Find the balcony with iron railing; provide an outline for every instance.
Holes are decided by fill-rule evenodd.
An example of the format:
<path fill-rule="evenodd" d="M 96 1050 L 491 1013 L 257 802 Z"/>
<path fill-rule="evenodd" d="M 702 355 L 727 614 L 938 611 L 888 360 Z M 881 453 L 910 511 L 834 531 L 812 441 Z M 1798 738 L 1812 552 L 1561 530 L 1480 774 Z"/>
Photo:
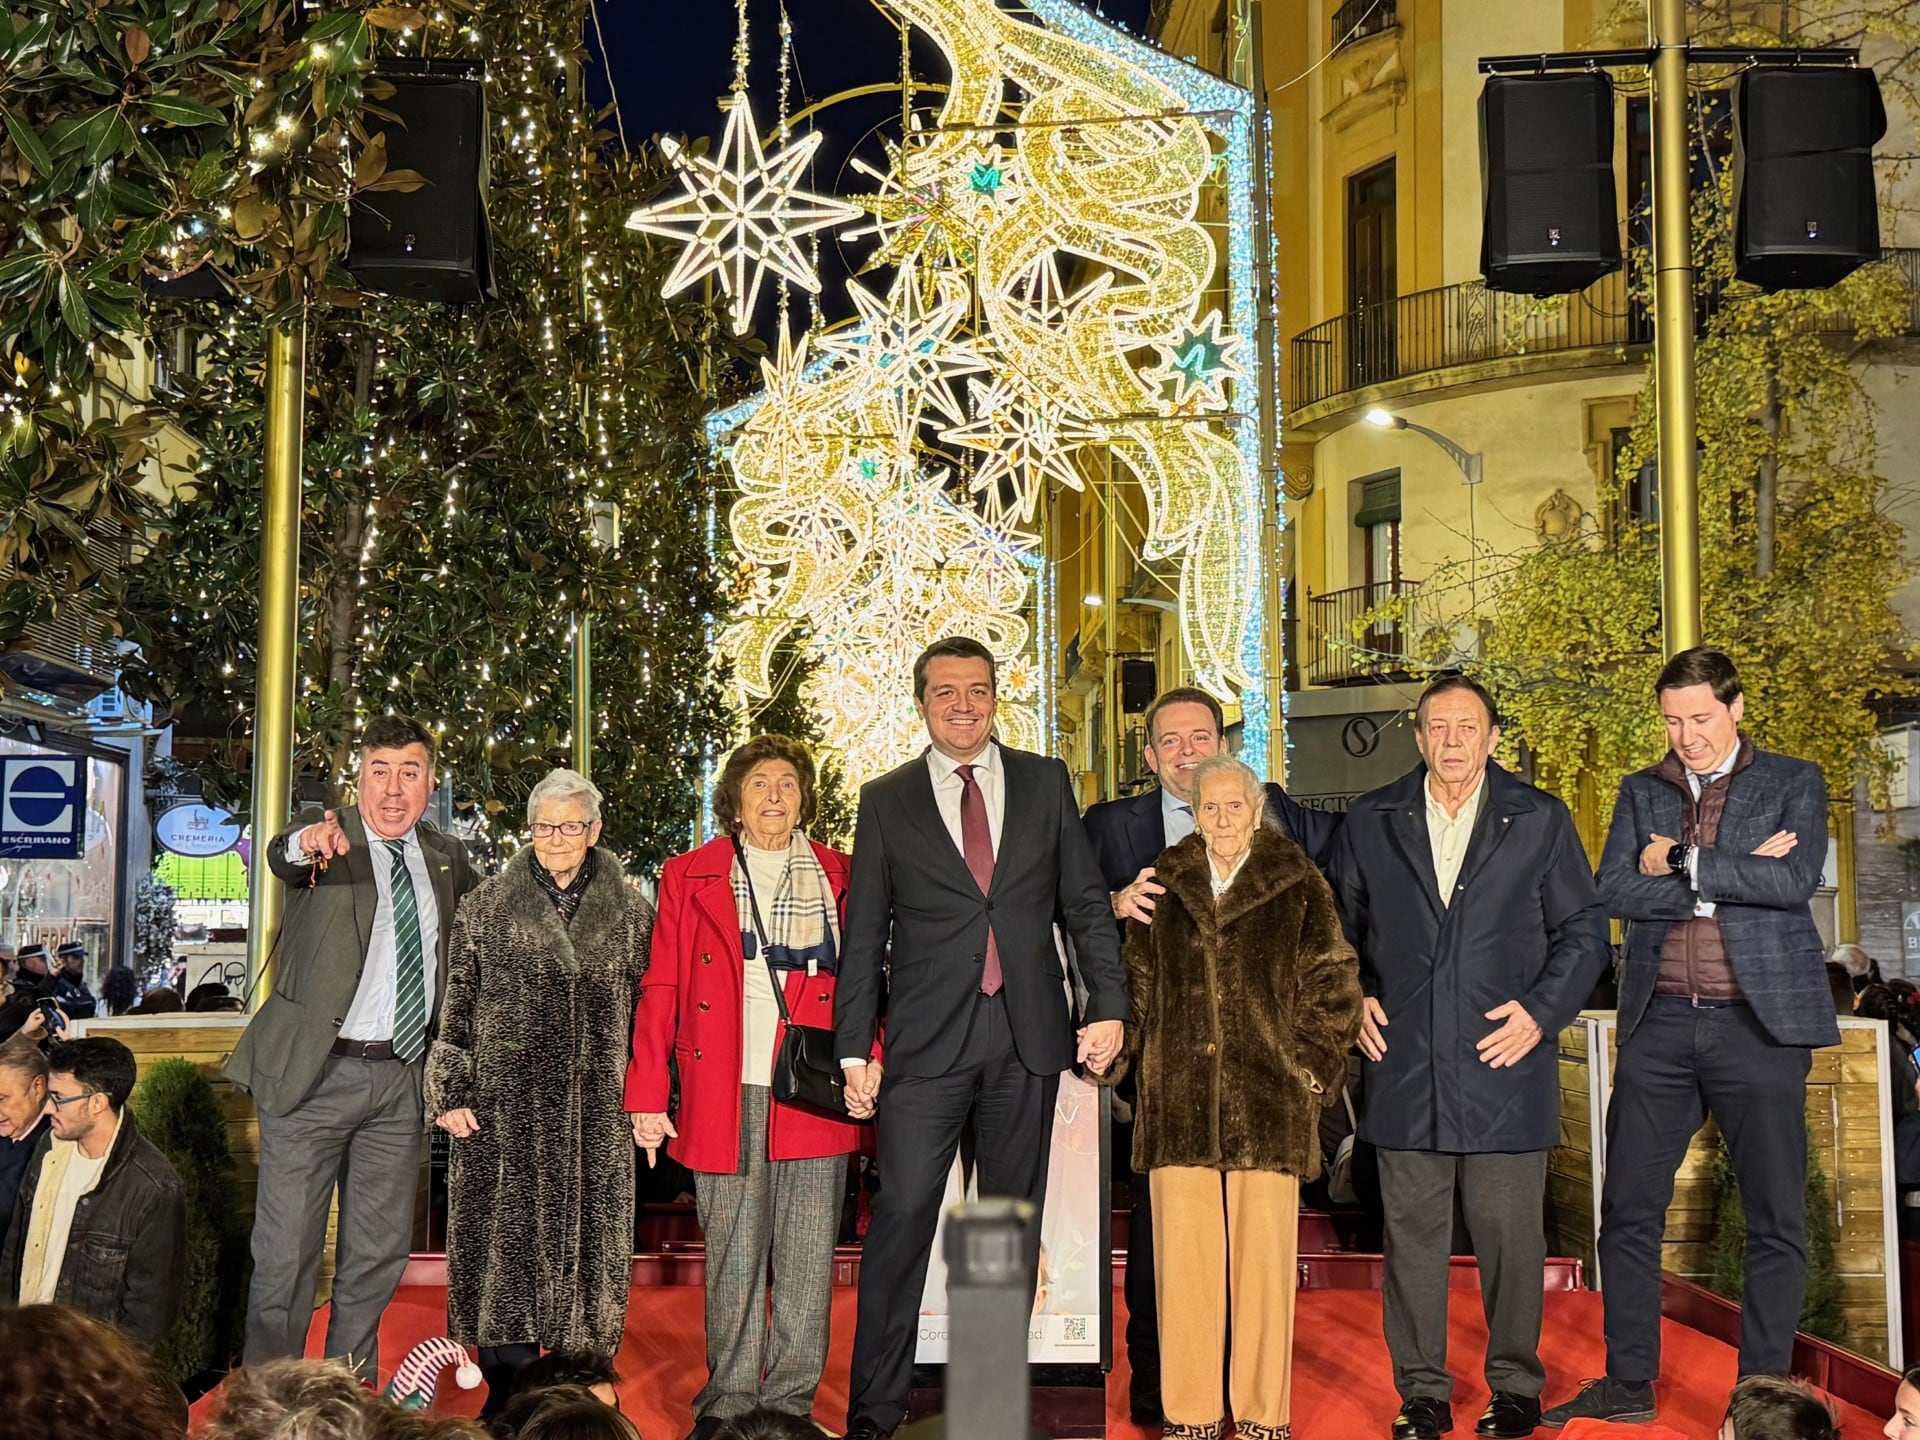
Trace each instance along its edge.
<path fill-rule="evenodd" d="M 1346 0 L 1335 12 L 1331 25 L 1333 49 L 1337 49 L 1398 26 L 1397 0 Z"/>
<path fill-rule="evenodd" d="M 1397 580 L 1373 583 L 1307 597 L 1307 653 L 1304 679 L 1311 685 L 1332 685 L 1404 675 L 1410 637 L 1417 632 L 1416 606 L 1420 587 L 1417 581 Z M 1364 617 L 1392 606 L 1395 613 L 1357 631 Z"/>
<path fill-rule="evenodd" d="M 1552 364 L 1577 363 L 1582 353 L 1620 358 L 1653 340 L 1652 316 L 1631 292 L 1626 271 L 1605 277 L 1585 291 L 1553 303 L 1487 289 L 1480 280 L 1428 290 L 1321 322 L 1290 341 L 1286 382 L 1287 406 L 1296 423 L 1308 423 L 1339 407 L 1328 403 L 1370 388 L 1455 368 L 1524 357 L 1545 358 Z M 1886 250 L 1883 261 L 1899 270 L 1909 294 L 1905 334 L 1920 335 L 1920 249 Z M 1719 300 L 1704 296 L 1697 315 L 1703 322 Z M 1829 327 L 1842 334 L 1852 329 L 1848 318 L 1836 315 Z"/>

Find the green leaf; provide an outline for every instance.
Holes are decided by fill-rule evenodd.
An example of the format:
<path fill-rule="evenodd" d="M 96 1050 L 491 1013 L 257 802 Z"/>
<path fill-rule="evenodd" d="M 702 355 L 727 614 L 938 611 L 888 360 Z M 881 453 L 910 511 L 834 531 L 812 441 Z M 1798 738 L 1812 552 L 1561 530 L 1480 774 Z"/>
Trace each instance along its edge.
<path fill-rule="evenodd" d="M 356 29 L 364 29 L 366 23 L 358 10 L 339 10 L 325 17 L 307 29 L 302 38 L 308 44 L 330 39 Z"/>
<path fill-rule="evenodd" d="M 220 150 L 211 150 L 199 159 L 192 170 L 189 182 L 190 193 L 196 198 L 206 198 L 218 188 L 228 173 L 230 157 Z"/>
<path fill-rule="evenodd" d="M 189 127 L 225 123 L 227 116 L 217 109 L 179 95 L 152 95 L 143 101 L 144 108 L 155 117 L 170 124 Z"/>
<path fill-rule="evenodd" d="M 117 152 L 118 132 L 124 123 L 116 108 L 109 106 L 95 111 L 89 118 L 82 132 L 85 164 L 98 165 Z"/>
<path fill-rule="evenodd" d="M 0 286 L 9 285 L 25 277 L 52 268 L 53 258 L 44 252 L 13 254 L 0 263 Z"/>
<path fill-rule="evenodd" d="M 67 328 L 75 338 L 84 341 L 91 336 L 93 327 L 86 301 L 77 278 L 68 272 L 62 272 L 59 287 L 59 304 L 62 318 Z"/>
<path fill-rule="evenodd" d="M 9 137 L 38 174 L 44 179 L 54 168 L 53 157 L 40 137 L 19 113 L 10 106 L 1 111 Z"/>

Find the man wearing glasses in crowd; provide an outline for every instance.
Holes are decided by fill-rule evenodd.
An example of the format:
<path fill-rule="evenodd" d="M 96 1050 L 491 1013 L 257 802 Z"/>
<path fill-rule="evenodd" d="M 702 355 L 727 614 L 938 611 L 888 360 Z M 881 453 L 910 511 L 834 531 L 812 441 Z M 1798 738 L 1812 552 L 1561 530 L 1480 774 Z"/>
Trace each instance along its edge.
<path fill-rule="evenodd" d="M 60 1303 L 117 1326 L 150 1350 L 158 1345 L 178 1311 L 186 1263 L 185 1214 L 180 1179 L 167 1158 L 141 1135 L 127 1104 L 137 1079 L 134 1056 L 123 1044 L 108 1038 L 86 1038 L 62 1044 L 51 1058 L 45 1106 L 51 1125 L 35 1146 L 0 1257 L 0 1297 L 19 1305 Z"/>

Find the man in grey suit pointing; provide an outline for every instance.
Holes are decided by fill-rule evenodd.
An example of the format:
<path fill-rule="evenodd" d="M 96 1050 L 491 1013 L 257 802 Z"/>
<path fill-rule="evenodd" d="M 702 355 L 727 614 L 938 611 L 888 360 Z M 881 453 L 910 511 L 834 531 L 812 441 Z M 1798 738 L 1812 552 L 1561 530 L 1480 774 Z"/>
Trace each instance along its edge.
<path fill-rule="evenodd" d="M 349 1359 L 369 1381 L 376 1376 L 378 1325 L 405 1271 L 424 1128 L 420 1065 L 442 992 L 454 905 L 478 880 L 463 846 L 420 822 L 435 785 L 431 736 L 414 720 L 386 715 L 370 720 L 362 736 L 356 806 L 299 821 L 265 847 L 265 862 L 289 890 L 271 990 L 232 1055 L 225 1074 L 255 1098 L 261 1146 L 244 1363 L 303 1355 L 311 1319 L 330 1203 L 338 1189 L 339 1220 L 327 1357 Z"/>

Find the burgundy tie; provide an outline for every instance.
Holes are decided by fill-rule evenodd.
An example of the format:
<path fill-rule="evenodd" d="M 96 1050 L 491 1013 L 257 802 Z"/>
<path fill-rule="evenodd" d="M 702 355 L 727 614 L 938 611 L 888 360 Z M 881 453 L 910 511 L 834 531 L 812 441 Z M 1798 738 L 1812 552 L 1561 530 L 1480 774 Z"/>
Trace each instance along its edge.
<path fill-rule="evenodd" d="M 961 765 L 955 768 L 963 783 L 960 807 L 964 859 L 983 896 L 990 891 L 994 869 L 994 855 L 984 800 L 975 777 L 976 765 Z M 1002 972 L 997 943 L 990 926 L 980 991 L 989 997 L 999 992 L 1002 985 Z"/>

